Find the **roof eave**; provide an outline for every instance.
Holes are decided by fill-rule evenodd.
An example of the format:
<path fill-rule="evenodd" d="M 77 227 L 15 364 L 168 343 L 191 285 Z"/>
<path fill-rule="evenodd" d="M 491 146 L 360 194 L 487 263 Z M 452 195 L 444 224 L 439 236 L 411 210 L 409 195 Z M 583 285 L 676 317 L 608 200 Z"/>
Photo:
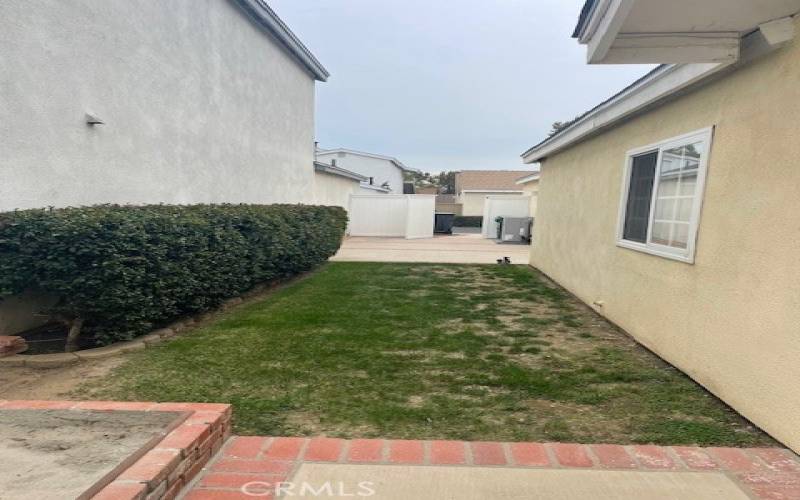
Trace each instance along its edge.
<path fill-rule="evenodd" d="M 364 182 L 368 180 L 368 178 L 354 172 L 336 166 L 314 161 L 315 172 L 316 171 L 347 178 L 359 182 Z"/>
<path fill-rule="evenodd" d="M 595 8 L 597 4 L 597 0 L 586 0 L 581 10 L 577 24 L 572 34 L 572 38 L 581 38 L 589 21 L 593 14 Z"/>
<path fill-rule="evenodd" d="M 276 38 L 315 79 L 322 82 L 327 81 L 330 74 L 311 52 L 267 4 L 264 0 L 234 0 L 237 5 L 260 27 Z"/>
<path fill-rule="evenodd" d="M 543 159 L 595 134 L 614 126 L 634 114 L 643 112 L 672 95 L 709 77 L 728 67 L 726 64 L 703 63 L 701 64 L 671 65 L 661 65 L 617 94 L 586 113 L 567 128 L 537 144 L 520 155 L 525 163 L 534 163 Z"/>
<path fill-rule="evenodd" d="M 367 189 L 381 192 L 385 193 L 389 193 L 392 191 L 389 189 L 378 186 L 372 185 L 366 185 L 362 184 L 361 187 Z"/>
<path fill-rule="evenodd" d="M 344 148 L 333 148 L 331 149 L 321 149 L 316 152 L 319 155 L 337 153 L 344 153 L 358 155 L 388 161 L 394 164 L 394 165 L 402 170 L 410 172 L 421 173 L 421 170 L 405 166 L 399 159 L 393 157 L 372 153 Z"/>
<path fill-rule="evenodd" d="M 537 181 L 540 179 L 540 175 L 541 174 L 538 173 L 518 179 L 516 182 L 517 185 L 524 185 L 532 182 Z"/>

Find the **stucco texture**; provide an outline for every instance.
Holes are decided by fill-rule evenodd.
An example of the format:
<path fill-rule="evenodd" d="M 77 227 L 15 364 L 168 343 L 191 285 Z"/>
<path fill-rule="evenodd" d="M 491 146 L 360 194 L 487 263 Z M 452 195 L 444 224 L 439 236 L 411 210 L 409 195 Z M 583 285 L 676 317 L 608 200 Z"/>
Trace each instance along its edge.
<path fill-rule="evenodd" d="M 317 172 L 315 178 L 315 203 L 319 205 L 336 206 L 349 210 L 350 195 L 355 194 L 360 194 L 360 181 L 326 173 Z"/>
<path fill-rule="evenodd" d="M 539 181 L 537 180 L 526 183 L 520 186 L 522 190 L 524 195 L 530 196 L 530 217 L 536 217 L 538 202 Z"/>
<path fill-rule="evenodd" d="M 21 208 L 109 203 L 286 202 L 313 202 L 314 78 L 267 34 L 250 21 L 230 0 L 182 0 L 158 1 L 106 0 L 5 0 L 0 3 L 0 167 L 0 211 Z M 106 123 L 91 128 L 85 124 L 85 112 L 92 112 Z"/>
<path fill-rule="evenodd" d="M 795 451 L 800 451 L 800 168 L 800 42 L 796 42 L 709 84 L 547 159 L 542 165 L 535 239 L 530 262 L 588 303 L 603 301 L 597 310 Z M 615 246 L 626 151 L 709 126 L 715 127 L 694 264 L 688 264 Z"/>

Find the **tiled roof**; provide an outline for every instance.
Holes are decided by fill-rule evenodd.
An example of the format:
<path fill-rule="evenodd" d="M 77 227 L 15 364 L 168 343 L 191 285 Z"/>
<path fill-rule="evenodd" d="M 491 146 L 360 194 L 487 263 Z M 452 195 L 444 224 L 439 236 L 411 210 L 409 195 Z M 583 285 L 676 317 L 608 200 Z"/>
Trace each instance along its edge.
<path fill-rule="evenodd" d="M 458 193 L 465 190 L 509 190 L 518 191 L 520 189 L 516 182 L 520 178 L 534 173 L 534 170 L 468 170 L 456 173 L 455 186 Z"/>

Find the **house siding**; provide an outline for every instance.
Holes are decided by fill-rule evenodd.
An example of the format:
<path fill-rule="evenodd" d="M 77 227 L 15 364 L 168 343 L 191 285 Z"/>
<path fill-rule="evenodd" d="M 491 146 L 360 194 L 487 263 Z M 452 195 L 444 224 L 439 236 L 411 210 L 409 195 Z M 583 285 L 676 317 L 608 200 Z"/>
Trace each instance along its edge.
<path fill-rule="evenodd" d="M 391 161 L 378 158 L 374 158 L 351 153 L 343 153 L 343 156 L 336 152 L 331 152 L 327 153 L 318 153 L 317 158 L 321 161 L 329 164 L 332 160 L 336 160 L 336 165 L 340 167 L 367 177 L 373 177 L 373 185 L 380 186 L 388 182 L 391 194 L 403 194 L 403 171 Z M 375 194 L 375 191 L 369 191 L 368 194 Z"/>
<path fill-rule="evenodd" d="M 270 36 L 250 21 L 231 0 L 171 0 L 167 2 L 132 2 L 128 0 L 38 0 L 6 0 L 0 3 L 0 164 L 0 210 L 104 203 L 313 202 L 314 78 Z M 85 124 L 86 111 L 99 116 L 106 124 L 92 127 Z"/>
<path fill-rule="evenodd" d="M 602 301 L 597 310 L 795 451 L 800 451 L 800 263 L 800 63 L 800 42 L 791 44 L 724 77 L 547 159 L 542 166 L 535 240 L 531 252 L 531 263 L 589 304 Z M 715 127 L 699 229 L 695 264 L 691 265 L 615 246 L 626 151 L 709 126 Z"/>
<path fill-rule="evenodd" d="M 529 182 L 520 186 L 522 190 L 524 195 L 530 196 L 530 217 L 536 217 L 537 208 L 538 204 L 538 200 L 539 180 Z"/>
<path fill-rule="evenodd" d="M 319 205 L 334 206 L 339 206 L 349 211 L 350 197 L 353 194 L 360 194 L 360 181 L 335 175 L 319 172 L 315 175 L 315 203 Z"/>

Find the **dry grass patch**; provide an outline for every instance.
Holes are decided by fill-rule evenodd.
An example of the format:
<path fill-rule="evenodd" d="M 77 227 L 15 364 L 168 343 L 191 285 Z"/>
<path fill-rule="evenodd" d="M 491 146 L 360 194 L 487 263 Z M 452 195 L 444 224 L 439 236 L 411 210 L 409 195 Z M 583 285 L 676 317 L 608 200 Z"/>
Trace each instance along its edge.
<path fill-rule="evenodd" d="M 131 360 L 102 383 L 89 384 L 81 393 L 84 397 L 229 402 L 234 405 L 236 433 L 249 434 L 433 439 L 565 441 L 737 446 L 770 445 L 772 440 L 681 373 L 651 354 L 538 272 L 522 266 L 332 263 L 307 280 L 230 312 L 191 335 L 132 355 Z"/>

